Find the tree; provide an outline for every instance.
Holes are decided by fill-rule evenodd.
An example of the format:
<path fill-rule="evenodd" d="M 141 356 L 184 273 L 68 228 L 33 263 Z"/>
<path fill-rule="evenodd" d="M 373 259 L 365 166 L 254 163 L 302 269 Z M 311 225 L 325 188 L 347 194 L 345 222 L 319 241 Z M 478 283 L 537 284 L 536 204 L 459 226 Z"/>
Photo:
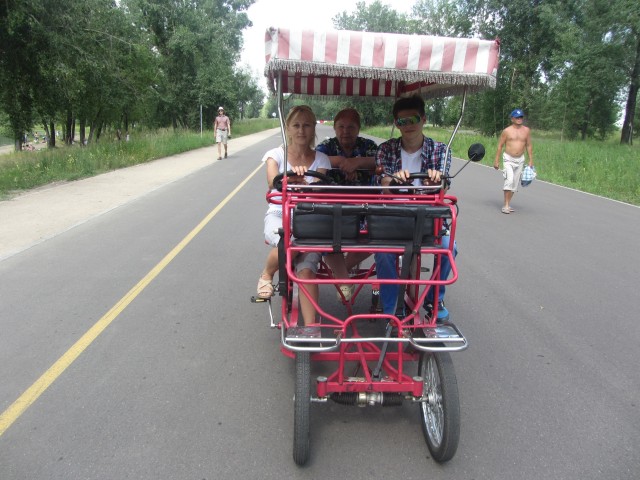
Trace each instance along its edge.
<path fill-rule="evenodd" d="M 39 63 L 33 60 L 38 57 L 45 44 L 33 15 L 38 12 L 36 2 L 8 0 L 0 3 L 0 83 L 2 87 L 0 94 L 1 109 L 8 115 L 9 126 L 14 138 L 16 150 L 20 150 L 25 133 L 31 130 L 35 114 L 35 95 L 33 83 L 40 78 Z"/>
<path fill-rule="evenodd" d="M 16 142 L 38 122 L 43 125 L 51 146 L 55 145 L 55 123 L 63 122 L 66 143 L 73 141 L 75 119 L 80 118 L 81 126 L 88 122 L 96 136 L 107 122 L 115 122 L 122 118 L 124 110 L 132 111 L 131 104 L 139 101 L 144 96 L 152 77 L 149 72 L 152 59 L 152 52 L 140 44 L 140 35 L 122 9 L 112 0 L 60 0 L 54 3 L 40 0 L 26 0 L 22 2 L 6 2 L 0 5 L 1 37 L 0 78 L 5 86 L 2 93 L 2 107 L 8 114 Z"/>
<path fill-rule="evenodd" d="M 410 29 L 409 20 L 405 14 L 397 12 L 390 7 L 379 0 L 375 0 L 372 4 L 366 5 L 364 1 L 357 2 L 353 13 L 349 13 L 345 11 L 333 17 L 333 23 L 335 27 L 339 29 L 372 32 L 382 32 L 409 33 Z"/>
<path fill-rule="evenodd" d="M 241 49 L 241 30 L 250 24 L 245 11 L 254 0 L 83 0 L 4 0 L 0 5 L 0 81 L 4 88 L 0 92 L 0 108 L 6 115 L 10 129 L 20 149 L 24 133 L 40 122 L 54 146 L 56 125 L 61 123 L 66 143 L 74 142 L 75 124 L 79 121 L 81 144 L 97 140 L 103 132 L 112 129 L 124 135 L 131 122 L 143 122 L 152 127 L 168 126 L 187 128 L 199 126 L 199 105 L 205 105 L 213 114 L 217 105 L 225 104 L 232 115 L 252 106 L 252 114 L 258 111 L 262 101 L 254 83 L 234 67 Z"/>
<path fill-rule="evenodd" d="M 550 68 L 546 69 L 549 97 L 548 112 L 556 114 L 551 117 L 551 124 L 563 132 L 567 132 L 570 138 L 578 136 L 583 139 L 594 136 L 603 139 L 614 129 L 619 110 L 617 100 L 618 94 L 624 83 L 622 64 L 623 52 L 621 44 L 613 33 L 612 27 L 615 23 L 616 14 L 609 1 L 601 0 L 584 0 L 573 5 L 572 9 L 566 9 L 559 14 L 559 9 L 548 5 L 541 9 L 541 17 L 545 19 L 553 32 L 558 44 L 551 56 L 549 62 Z"/>
<path fill-rule="evenodd" d="M 198 106 L 203 103 L 213 110 L 219 104 L 234 105 L 236 100 L 233 91 L 234 65 L 238 59 L 242 40 L 240 31 L 251 24 L 245 12 L 254 0 L 194 0 L 187 2 L 176 0 L 126 0 L 127 7 L 132 13 L 137 25 L 148 33 L 152 50 L 157 53 L 160 71 L 154 89 L 157 94 L 157 122 L 165 125 L 168 121 L 176 128 L 194 127 L 197 117 Z"/>
<path fill-rule="evenodd" d="M 410 21 L 411 29 L 411 33 L 415 33 L 439 36 L 454 37 L 467 37 L 471 35 L 472 29 L 472 23 L 470 18 L 466 14 L 464 7 L 464 2 L 453 0 L 420 0 L 413 6 L 412 13 L 412 17 Z"/>
<path fill-rule="evenodd" d="M 616 21 L 613 30 L 614 34 L 619 40 L 624 50 L 624 68 L 627 78 L 627 89 L 623 125 L 621 133 L 621 143 L 632 144 L 634 131 L 638 131 L 638 127 L 634 128 L 634 120 L 636 116 L 637 99 L 640 86 L 640 13 L 636 2 L 629 0 L 619 0 L 614 2 L 613 11 L 617 13 Z"/>
<path fill-rule="evenodd" d="M 258 117 L 264 103 L 264 94 L 258 85 L 258 80 L 253 76 L 248 68 L 244 68 L 237 71 L 234 76 L 233 83 L 233 90 L 236 95 L 236 100 L 237 108 L 240 114 L 239 119 Z"/>

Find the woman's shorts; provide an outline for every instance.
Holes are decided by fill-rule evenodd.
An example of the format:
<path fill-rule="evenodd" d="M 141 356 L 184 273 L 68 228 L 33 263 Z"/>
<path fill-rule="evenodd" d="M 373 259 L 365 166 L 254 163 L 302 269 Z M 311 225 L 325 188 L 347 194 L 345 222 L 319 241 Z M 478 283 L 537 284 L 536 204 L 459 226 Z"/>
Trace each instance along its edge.
<path fill-rule="evenodd" d="M 279 212 L 277 213 L 268 213 L 264 216 L 264 234 L 265 242 L 272 247 L 277 247 L 280 237 L 278 231 L 282 226 L 282 217 Z M 296 258 L 295 262 L 296 272 L 299 273 L 305 269 L 310 269 L 315 275 L 317 272 L 319 263 L 321 258 L 321 254 L 316 252 L 312 252 L 308 253 L 300 253 Z"/>

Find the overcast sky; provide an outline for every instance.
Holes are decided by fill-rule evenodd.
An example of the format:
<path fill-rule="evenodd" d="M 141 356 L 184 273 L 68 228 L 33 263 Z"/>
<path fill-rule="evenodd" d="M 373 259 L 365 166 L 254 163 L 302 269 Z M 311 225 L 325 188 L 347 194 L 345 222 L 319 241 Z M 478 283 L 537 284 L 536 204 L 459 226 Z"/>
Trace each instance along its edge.
<path fill-rule="evenodd" d="M 263 78 L 264 62 L 264 33 L 269 26 L 288 28 L 294 27 L 321 30 L 329 30 L 333 28 L 332 17 L 344 11 L 350 13 L 354 11 L 357 0 L 257 0 L 248 10 L 248 16 L 254 26 L 243 32 L 244 46 L 240 63 L 249 65 L 251 69 L 261 80 L 261 87 L 266 88 Z M 405 0 L 397 1 L 383 0 L 384 4 L 390 5 L 395 11 L 409 13 L 414 1 Z M 369 5 L 374 0 L 363 0 Z"/>

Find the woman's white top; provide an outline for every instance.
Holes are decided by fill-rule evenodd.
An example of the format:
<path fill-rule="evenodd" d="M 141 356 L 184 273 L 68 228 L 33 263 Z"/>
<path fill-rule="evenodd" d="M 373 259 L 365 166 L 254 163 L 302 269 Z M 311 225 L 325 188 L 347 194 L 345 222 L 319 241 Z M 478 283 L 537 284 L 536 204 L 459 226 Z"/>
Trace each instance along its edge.
<path fill-rule="evenodd" d="M 265 163 L 269 157 L 275 160 L 278 166 L 279 173 L 284 173 L 284 148 L 280 146 L 266 152 L 262 159 Z M 320 169 L 324 169 L 328 170 L 331 169 L 331 164 L 328 156 L 321 152 L 316 151 L 314 161 L 307 169 L 316 171 Z M 266 214 L 275 213 L 282 215 L 282 205 L 270 204 Z M 305 176 L 305 180 L 310 183 L 317 181 L 317 178 L 309 176 Z M 278 191 L 274 189 L 270 192 Z"/>

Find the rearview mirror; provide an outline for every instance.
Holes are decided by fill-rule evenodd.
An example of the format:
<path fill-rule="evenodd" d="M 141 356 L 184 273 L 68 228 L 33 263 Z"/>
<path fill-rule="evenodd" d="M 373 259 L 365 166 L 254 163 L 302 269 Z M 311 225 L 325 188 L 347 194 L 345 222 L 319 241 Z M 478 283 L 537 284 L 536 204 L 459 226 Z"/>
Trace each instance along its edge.
<path fill-rule="evenodd" d="M 482 160 L 485 155 L 485 148 L 482 144 L 478 143 L 474 143 L 469 147 L 468 152 L 468 157 L 470 161 L 476 162 Z"/>
<path fill-rule="evenodd" d="M 477 162 L 483 159 L 485 155 L 485 148 L 483 144 L 479 143 L 474 143 L 469 147 L 468 152 L 468 159 L 460 169 L 453 175 L 449 175 L 448 179 L 449 178 L 453 178 L 459 174 L 470 162 Z"/>

